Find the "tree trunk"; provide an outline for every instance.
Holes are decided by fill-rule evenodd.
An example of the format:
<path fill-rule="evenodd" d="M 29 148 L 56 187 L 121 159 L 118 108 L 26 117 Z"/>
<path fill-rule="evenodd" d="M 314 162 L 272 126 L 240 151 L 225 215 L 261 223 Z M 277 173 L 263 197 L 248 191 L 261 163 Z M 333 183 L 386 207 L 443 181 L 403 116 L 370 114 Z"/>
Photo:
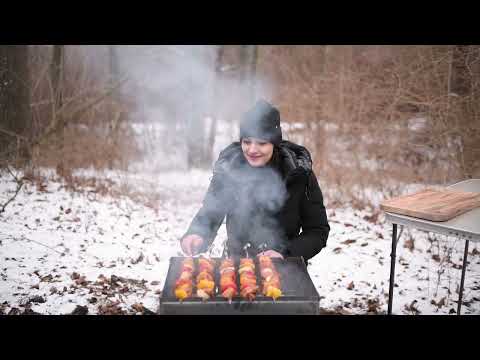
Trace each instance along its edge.
<path fill-rule="evenodd" d="M 257 45 L 248 45 L 247 60 L 248 71 L 247 86 L 247 99 L 248 103 L 253 105 L 255 101 L 256 95 L 256 75 L 258 56 L 258 49 Z"/>
<path fill-rule="evenodd" d="M 204 119 L 200 117 L 201 113 L 199 108 L 198 99 L 193 98 L 187 99 L 187 105 L 185 109 L 186 122 L 187 152 L 187 163 L 188 169 L 195 168 L 203 168 L 205 165 L 204 152 L 204 144 L 205 140 L 204 131 Z M 188 88 L 193 89 L 196 85 L 193 76 L 187 83 L 189 84 Z M 192 91 L 192 93 L 197 93 L 199 92 Z"/>
<path fill-rule="evenodd" d="M 54 99 L 55 103 L 55 109 L 58 110 L 62 106 L 63 96 L 63 88 L 64 50 L 64 45 L 53 45 L 53 52 L 51 66 L 52 95 Z"/>
<path fill-rule="evenodd" d="M 28 62 L 29 51 L 28 50 L 28 45 L 0 45 L 0 128 L 6 131 L 0 133 L 0 148 L 2 152 L 10 146 L 16 146 L 17 161 L 23 158 L 28 158 L 28 150 L 25 146 L 25 142 L 22 137 L 27 135 L 27 130 L 31 121 L 30 94 L 30 76 Z"/>
<path fill-rule="evenodd" d="M 206 157 L 206 152 L 208 136 L 206 129 L 206 116 L 210 109 L 208 103 L 212 96 L 209 92 L 211 89 L 211 77 L 208 81 L 204 73 L 196 71 L 191 68 L 185 92 L 187 101 L 187 105 L 185 113 L 187 124 L 187 162 L 188 168 L 201 168 L 206 169 L 211 167 L 211 164 Z M 212 48 L 207 46 L 192 46 L 190 49 L 192 58 L 197 59 L 205 65 L 209 64 L 211 69 L 212 54 L 211 52 Z M 192 97 L 191 94 L 197 94 Z"/>
<path fill-rule="evenodd" d="M 63 105 L 64 72 L 65 52 L 65 45 L 54 45 L 50 72 L 52 88 L 53 106 L 52 117 L 59 122 L 56 133 L 56 148 L 58 152 L 56 170 L 58 176 L 66 176 L 65 159 L 65 122 L 63 116 L 57 113 Z"/>
<path fill-rule="evenodd" d="M 240 81 L 242 87 L 245 95 L 245 101 L 247 105 L 247 109 L 254 105 L 253 104 L 255 100 L 256 82 L 256 72 L 258 56 L 258 50 L 257 45 L 242 45 L 241 48 L 240 60 L 242 69 Z"/>
<path fill-rule="evenodd" d="M 327 60 L 327 45 L 320 45 L 320 50 L 318 54 L 318 71 L 322 77 L 324 76 L 326 72 Z"/>
<path fill-rule="evenodd" d="M 117 104 L 119 103 L 118 94 L 115 90 L 110 97 L 110 114 L 109 132 L 110 152 L 108 159 L 108 165 L 110 169 L 114 169 L 114 165 L 115 152 L 118 151 L 119 132 L 121 123 L 123 119 L 123 113 Z M 110 75 L 109 78 L 110 86 L 114 86 L 120 79 L 120 73 L 117 46 L 113 45 L 108 45 Z"/>
<path fill-rule="evenodd" d="M 213 98 L 211 102 L 211 121 L 207 143 L 205 157 L 207 164 L 211 164 L 213 160 L 213 151 L 215 142 L 215 138 L 217 129 L 217 123 L 219 115 L 218 106 L 219 108 L 218 97 L 221 85 L 222 75 L 221 69 L 225 50 L 224 45 L 220 45 L 216 47 L 214 70 L 213 90 L 212 93 Z"/>
<path fill-rule="evenodd" d="M 467 66 L 467 58 L 469 50 L 469 46 L 465 45 L 455 45 L 452 50 L 453 50 L 452 59 L 452 69 L 450 83 L 450 92 L 462 96 L 468 95 L 471 90 L 472 79 L 469 73 Z"/>
<path fill-rule="evenodd" d="M 327 147 L 328 137 L 326 136 L 325 123 L 323 119 L 315 119 L 315 131 L 311 132 L 315 134 L 315 143 L 316 157 L 318 160 L 318 165 L 321 170 L 325 169 L 327 165 L 327 155 L 326 151 Z M 327 69 L 327 60 L 328 50 L 326 45 L 321 45 L 318 54 L 318 61 L 317 72 L 322 80 L 325 77 Z M 322 118 L 326 109 L 322 106 L 322 112 L 321 110 Z"/>
<path fill-rule="evenodd" d="M 109 54 L 110 76 L 110 84 L 112 85 L 118 82 L 120 77 L 119 63 L 118 56 L 117 46 L 113 45 L 108 45 Z"/>

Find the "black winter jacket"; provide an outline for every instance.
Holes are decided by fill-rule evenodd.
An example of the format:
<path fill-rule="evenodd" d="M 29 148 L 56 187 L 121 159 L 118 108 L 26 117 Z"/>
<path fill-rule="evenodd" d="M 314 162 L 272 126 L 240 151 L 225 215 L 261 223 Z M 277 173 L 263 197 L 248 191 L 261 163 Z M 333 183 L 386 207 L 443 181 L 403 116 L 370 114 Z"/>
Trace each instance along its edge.
<path fill-rule="evenodd" d="M 243 246 L 249 241 L 252 245 L 248 254 L 256 254 L 263 248 L 276 250 L 286 256 L 301 256 L 306 261 L 319 253 L 326 244 L 330 229 L 323 201 L 322 193 L 312 168 L 311 156 L 305 147 L 283 140 L 274 151 L 274 156 L 268 166 L 261 168 L 254 168 L 249 165 L 244 156 L 239 142 L 235 142 L 222 151 L 214 167 L 213 176 L 202 206 L 192 221 L 185 235 L 194 234 L 201 235 L 205 239 L 201 252 L 206 251 L 212 243 L 225 217 L 228 239 L 226 246 L 231 255 L 244 255 Z"/>

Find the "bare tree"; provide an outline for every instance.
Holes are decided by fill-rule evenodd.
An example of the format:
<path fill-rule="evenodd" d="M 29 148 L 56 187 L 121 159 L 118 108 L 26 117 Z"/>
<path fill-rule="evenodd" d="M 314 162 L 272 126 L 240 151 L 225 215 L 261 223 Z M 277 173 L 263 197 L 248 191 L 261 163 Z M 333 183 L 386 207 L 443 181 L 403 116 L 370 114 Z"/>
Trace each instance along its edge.
<path fill-rule="evenodd" d="M 121 107 L 117 105 L 121 102 L 119 100 L 118 91 L 113 91 L 111 97 L 110 105 L 111 111 L 111 116 L 109 126 L 109 134 L 110 132 L 109 140 L 112 145 L 112 152 L 117 150 L 120 126 L 122 120 L 123 114 Z M 108 48 L 109 57 L 110 79 L 110 86 L 113 86 L 120 81 L 120 70 L 119 65 L 118 50 L 116 45 L 109 45 Z M 114 168 L 113 158 L 112 153 L 108 160 L 110 169 Z"/>
<path fill-rule="evenodd" d="M 28 127 L 31 122 L 30 95 L 30 76 L 28 62 L 28 45 L 0 45 L 0 146 L 1 152 L 12 146 L 16 148 L 15 152 L 17 160 L 24 158 L 28 158 L 28 151 L 25 146 L 25 139 Z"/>
<path fill-rule="evenodd" d="M 51 83 L 52 87 L 52 95 L 53 99 L 52 106 L 52 116 L 58 125 L 56 128 L 56 147 L 58 152 L 57 157 L 57 162 L 56 171 L 58 175 L 62 176 L 66 175 L 65 162 L 64 163 L 65 141 L 65 120 L 60 111 L 63 105 L 63 98 L 65 59 L 65 45 L 54 45 L 50 70 Z"/>
<path fill-rule="evenodd" d="M 204 148 L 205 137 L 204 130 L 204 120 L 201 115 L 201 111 L 199 107 L 199 101 L 193 97 L 187 100 L 185 117 L 186 121 L 187 151 L 187 165 L 189 169 L 194 168 L 202 168 L 205 164 L 204 154 L 205 154 Z M 192 77 L 186 83 L 187 88 L 194 89 L 198 86 Z"/>
<path fill-rule="evenodd" d="M 214 70 L 214 78 L 212 86 L 213 86 L 211 105 L 211 120 L 206 147 L 205 156 L 205 160 L 207 164 L 211 164 L 213 159 L 213 152 L 215 141 L 215 137 L 217 129 L 217 123 L 219 114 L 218 111 L 218 95 L 221 87 L 222 75 L 222 69 L 223 59 L 225 51 L 225 45 L 220 45 L 216 47 Z"/>
<path fill-rule="evenodd" d="M 110 75 L 111 85 L 114 84 L 119 81 L 120 75 L 119 63 L 117 46 L 115 45 L 110 45 L 108 46 L 109 54 Z"/>
<path fill-rule="evenodd" d="M 242 45 L 240 55 L 240 61 L 242 69 L 241 74 L 240 81 L 242 86 L 245 93 L 245 100 L 247 104 L 247 107 L 251 106 L 255 99 L 255 93 L 256 89 L 255 85 L 256 73 L 258 57 L 258 49 L 257 45 Z"/>
<path fill-rule="evenodd" d="M 63 94 L 64 71 L 65 51 L 65 45 L 54 45 L 53 50 L 51 66 L 51 72 L 52 90 L 57 110 L 62 106 Z"/>
<path fill-rule="evenodd" d="M 468 57 L 470 49 L 470 46 L 466 45 L 454 45 L 452 48 L 451 66 L 450 79 L 449 78 L 450 86 L 449 92 L 452 93 L 463 96 L 468 95 L 471 91 L 472 79 L 473 81 L 472 75 L 469 71 L 468 66 Z"/>
<path fill-rule="evenodd" d="M 205 79 L 199 77 L 191 67 L 189 76 L 185 82 L 185 94 L 200 94 L 197 96 L 187 96 L 185 112 L 186 126 L 187 156 L 187 164 L 188 168 L 209 168 L 212 164 L 206 157 L 206 147 L 207 137 L 205 124 L 205 120 L 207 113 L 207 100 L 211 89 L 210 84 L 206 83 Z M 190 47 L 191 56 L 199 59 L 210 58 L 212 47 Z"/>
<path fill-rule="evenodd" d="M 250 105 L 255 101 L 256 95 L 256 76 L 258 56 L 258 45 L 249 45 L 247 48 L 247 67 L 248 71 L 247 84 L 247 100 Z"/>

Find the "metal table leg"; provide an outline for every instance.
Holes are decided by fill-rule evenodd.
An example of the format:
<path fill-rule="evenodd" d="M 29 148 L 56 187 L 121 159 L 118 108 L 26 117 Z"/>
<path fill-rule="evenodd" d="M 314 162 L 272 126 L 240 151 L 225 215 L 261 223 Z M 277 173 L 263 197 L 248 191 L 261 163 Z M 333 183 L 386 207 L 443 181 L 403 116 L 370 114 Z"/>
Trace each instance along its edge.
<path fill-rule="evenodd" d="M 465 274 L 467 263 L 469 240 L 466 240 L 464 253 L 462 271 L 460 286 L 459 293 L 459 297 L 457 309 L 457 315 L 461 315 L 461 309 L 463 293 L 464 283 Z"/>
<path fill-rule="evenodd" d="M 392 237 L 392 244 L 391 259 L 390 280 L 389 290 L 388 307 L 388 315 L 391 315 L 392 311 L 393 291 L 394 284 L 395 270 L 396 256 L 397 234 L 397 224 L 393 224 Z"/>

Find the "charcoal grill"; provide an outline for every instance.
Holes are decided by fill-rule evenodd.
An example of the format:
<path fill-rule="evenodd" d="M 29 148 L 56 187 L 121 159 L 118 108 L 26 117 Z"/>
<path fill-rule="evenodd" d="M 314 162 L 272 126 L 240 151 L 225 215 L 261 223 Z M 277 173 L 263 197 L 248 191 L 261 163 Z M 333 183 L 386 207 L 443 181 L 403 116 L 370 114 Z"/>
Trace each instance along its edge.
<path fill-rule="evenodd" d="M 276 300 L 262 295 L 259 291 L 254 301 L 249 301 L 240 297 L 234 297 L 231 303 L 218 293 L 220 258 L 211 258 L 216 261 L 215 272 L 215 282 L 217 286 L 215 290 L 215 296 L 205 301 L 199 298 L 193 297 L 180 302 L 174 295 L 175 282 L 180 274 L 181 264 L 185 257 L 171 257 L 170 263 L 164 287 L 160 299 L 159 313 L 163 315 L 291 315 L 315 315 L 319 313 L 319 295 L 308 273 L 303 259 L 299 257 L 291 257 L 283 259 L 272 258 L 275 266 L 281 277 L 282 295 Z M 255 257 L 255 263 L 257 275 L 257 284 L 261 285 L 258 259 Z M 240 258 L 234 258 L 237 272 Z M 194 258 L 195 268 L 198 269 L 198 258 Z M 237 285 L 239 289 L 239 277 L 237 273 Z M 194 295 L 197 290 L 194 288 Z"/>

